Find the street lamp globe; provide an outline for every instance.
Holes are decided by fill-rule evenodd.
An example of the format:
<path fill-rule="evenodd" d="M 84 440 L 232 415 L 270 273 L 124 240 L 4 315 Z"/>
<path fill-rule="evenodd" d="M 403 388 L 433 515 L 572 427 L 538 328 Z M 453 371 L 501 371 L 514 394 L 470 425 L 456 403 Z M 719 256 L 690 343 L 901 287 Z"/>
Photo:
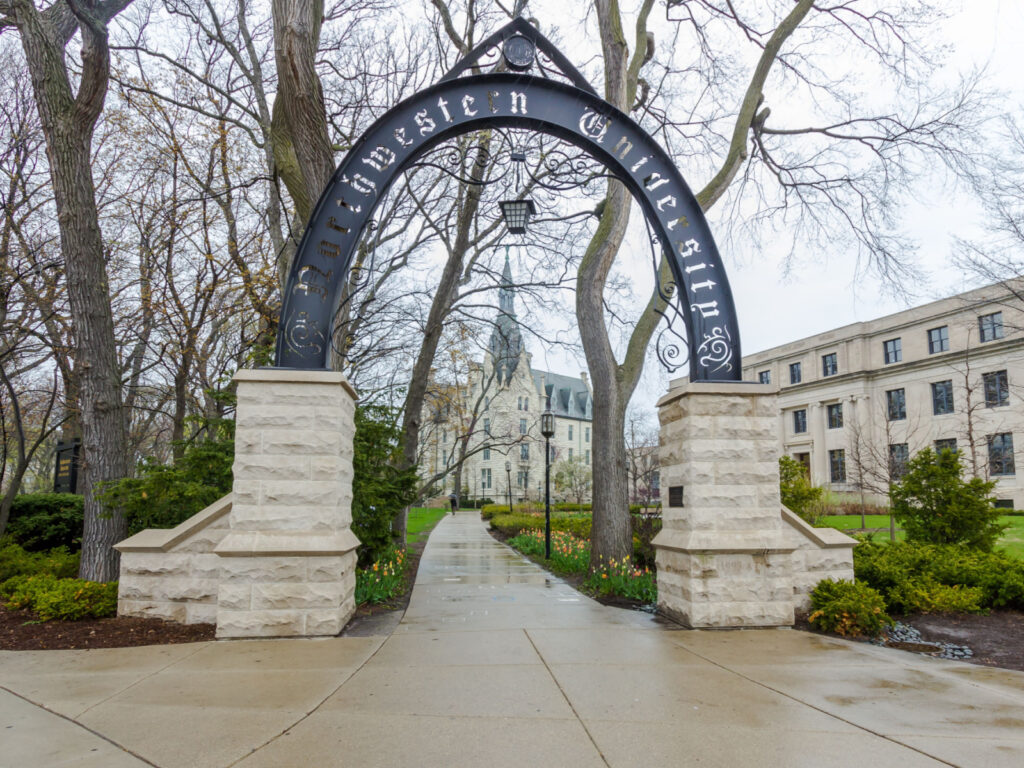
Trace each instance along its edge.
<path fill-rule="evenodd" d="M 554 415 L 550 409 L 550 402 L 548 406 L 541 416 L 541 434 L 548 439 L 555 435 L 554 419 Z"/>

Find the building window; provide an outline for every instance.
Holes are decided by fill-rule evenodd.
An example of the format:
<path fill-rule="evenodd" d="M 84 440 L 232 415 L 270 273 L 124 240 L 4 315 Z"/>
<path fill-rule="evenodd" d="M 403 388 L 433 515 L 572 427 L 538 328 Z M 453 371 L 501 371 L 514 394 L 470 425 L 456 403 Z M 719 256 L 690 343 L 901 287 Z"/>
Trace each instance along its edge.
<path fill-rule="evenodd" d="M 568 459 L 570 462 L 573 458 L 573 449 L 569 447 L 568 452 Z"/>
<path fill-rule="evenodd" d="M 1008 379 L 1006 370 L 999 371 L 983 374 L 983 378 L 985 397 L 985 403 L 987 407 L 995 407 L 1008 405 Z"/>
<path fill-rule="evenodd" d="M 483 451 L 483 460 L 485 461 L 489 461 L 491 457 L 490 456 L 490 449 L 486 447 Z"/>
<path fill-rule="evenodd" d="M 845 451 L 842 449 L 828 451 L 829 459 L 830 481 L 834 483 L 846 483 Z"/>
<path fill-rule="evenodd" d="M 794 433 L 805 433 L 807 429 L 806 409 L 803 409 L 793 411 L 793 429 Z"/>
<path fill-rule="evenodd" d="M 954 409 L 953 404 L 953 389 L 951 380 L 932 383 L 931 385 L 933 404 L 933 414 L 938 415 L 953 413 Z"/>
<path fill-rule="evenodd" d="M 1012 433 L 1002 433 L 994 435 L 988 437 L 989 465 L 991 475 L 1015 475 Z"/>
<path fill-rule="evenodd" d="M 906 418 L 906 413 L 905 390 L 901 389 L 891 390 L 886 392 L 887 409 L 887 417 L 889 421 L 901 420 Z"/>
<path fill-rule="evenodd" d="M 884 360 L 885 364 L 890 364 L 902 361 L 901 338 L 895 338 L 884 342 Z"/>
<path fill-rule="evenodd" d="M 527 419 L 523 418 L 525 419 L 520 419 L 520 434 L 524 435 L 527 434 Z"/>
<path fill-rule="evenodd" d="M 568 425 L 568 440 L 573 440 L 573 425 L 569 424 L 571 425 Z"/>
<path fill-rule="evenodd" d="M 491 436 L 490 421 L 489 417 L 483 420 L 483 428 L 484 432 L 487 436 Z"/>
<path fill-rule="evenodd" d="M 944 450 L 948 450 L 954 453 L 957 453 L 957 442 L 956 438 L 949 438 L 945 439 L 938 439 L 934 441 L 934 448 L 936 453 L 940 454 Z"/>
<path fill-rule="evenodd" d="M 585 460 L 588 465 L 591 463 L 591 454 L 590 450 L 586 450 L 586 456 Z"/>
<path fill-rule="evenodd" d="M 486 411 L 489 409 L 489 397 L 485 395 L 484 402 L 484 406 L 483 410 Z"/>
<path fill-rule="evenodd" d="M 588 444 L 590 442 L 591 432 L 590 427 L 586 427 L 585 430 L 585 440 Z"/>
<path fill-rule="evenodd" d="M 524 460 L 529 460 L 529 444 L 523 443 L 520 447 L 520 459 L 526 461 Z"/>
<path fill-rule="evenodd" d="M 999 509 L 1014 509 L 1014 504 L 1012 499 L 999 499 L 993 501 L 993 507 Z"/>
<path fill-rule="evenodd" d="M 447 432 L 446 430 L 442 430 L 442 443 L 446 443 L 447 441 Z"/>
<path fill-rule="evenodd" d="M 992 314 L 984 315 L 979 317 L 979 333 L 981 342 L 986 342 L 1003 338 L 1003 330 L 1002 315 L 1000 311 Z"/>
<path fill-rule="evenodd" d="M 771 380 L 770 369 L 765 371 L 761 371 L 758 375 L 759 379 L 759 383 L 764 384 L 770 384 Z"/>
<path fill-rule="evenodd" d="M 836 375 L 838 371 L 837 360 L 837 353 L 830 353 L 822 356 L 822 372 L 824 377 Z"/>
<path fill-rule="evenodd" d="M 789 364 L 789 376 L 791 384 L 797 384 L 801 382 L 801 363 L 799 362 Z"/>
<path fill-rule="evenodd" d="M 934 354 L 940 352 L 944 352 L 949 350 L 949 338 L 947 325 L 941 327 L 928 330 L 928 337 L 929 353 Z"/>
<path fill-rule="evenodd" d="M 827 424 L 829 429 L 843 428 L 843 420 L 842 403 L 828 404 L 826 409 L 827 415 Z"/>
<path fill-rule="evenodd" d="M 489 489 L 493 486 L 491 485 L 492 477 L 492 472 L 490 468 L 481 469 L 481 485 L 482 489 Z"/>
<path fill-rule="evenodd" d="M 518 399 L 517 403 L 517 407 L 518 411 L 523 409 L 523 400 L 521 396 Z"/>
<path fill-rule="evenodd" d="M 524 407 L 523 405 L 523 410 L 526 411 L 530 410 L 529 409 L 529 398 L 525 397 L 523 401 Z"/>
<path fill-rule="evenodd" d="M 906 465 L 909 458 L 909 449 L 907 443 L 898 443 L 889 445 L 889 455 L 890 477 L 895 480 L 902 478 L 906 472 Z"/>

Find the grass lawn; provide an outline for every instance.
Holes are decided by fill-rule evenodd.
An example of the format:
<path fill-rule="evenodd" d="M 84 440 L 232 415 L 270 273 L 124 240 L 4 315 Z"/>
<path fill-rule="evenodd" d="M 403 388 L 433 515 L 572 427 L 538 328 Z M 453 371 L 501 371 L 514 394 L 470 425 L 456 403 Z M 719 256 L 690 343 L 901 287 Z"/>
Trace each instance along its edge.
<path fill-rule="evenodd" d="M 844 531 L 854 529 L 860 529 L 861 525 L 861 515 L 835 515 L 821 518 L 821 525 L 838 529 Z M 866 528 L 883 528 L 888 529 L 890 522 L 888 515 L 865 515 Z"/>
<path fill-rule="evenodd" d="M 1017 558 L 1024 559 L 1024 516 L 1000 516 L 1000 523 L 1010 525 L 996 546 L 1003 549 L 1010 555 Z M 821 518 L 821 525 L 835 528 L 844 531 L 860 531 L 860 515 L 838 515 Z M 874 536 L 875 541 L 888 541 L 889 515 L 866 515 L 866 524 L 868 529 L 883 529 Z M 905 537 L 901 530 L 897 530 L 897 540 L 901 540 Z"/>
<path fill-rule="evenodd" d="M 1011 525 L 1004 533 L 997 546 L 1002 548 L 1010 555 L 1020 559 L 1024 559 L 1024 516 L 1002 516 L 1000 522 Z"/>
<path fill-rule="evenodd" d="M 414 507 L 409 510 L 407 525 L 407 539 L 409 543 L 425 541 L 431 530 L 447 513 L 446 509 L 434 508 L 418 508 Z"/>

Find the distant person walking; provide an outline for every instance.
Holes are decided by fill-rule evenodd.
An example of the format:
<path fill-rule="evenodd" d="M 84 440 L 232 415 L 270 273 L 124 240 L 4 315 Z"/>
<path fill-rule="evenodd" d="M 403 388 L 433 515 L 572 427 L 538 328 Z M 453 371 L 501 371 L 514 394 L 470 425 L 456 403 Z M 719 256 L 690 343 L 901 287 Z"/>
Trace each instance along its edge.
<path fill-rule="evenodd" d="M 451 514 L 454 515 L 458 507 L 458 496 L 454 491 L 449 495 L 449 499 L 451 507 Z"/>

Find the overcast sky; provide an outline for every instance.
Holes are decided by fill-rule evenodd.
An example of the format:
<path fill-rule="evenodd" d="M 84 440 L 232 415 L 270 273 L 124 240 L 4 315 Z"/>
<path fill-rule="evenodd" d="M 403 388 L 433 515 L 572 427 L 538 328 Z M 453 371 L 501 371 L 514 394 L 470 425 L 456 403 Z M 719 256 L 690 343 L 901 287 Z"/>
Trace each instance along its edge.
<path fill-rule="evenodd" d="M 734 241 L 722 250 L 739 315 L 743 352 L 755 352 L 854 322 L 875 318 L 965 290 L 977 284 L 952 265 L 953 236 L 980 237 L 985 226 L 981 213 L 968 195 L 942 190 L 942 181 L 924 185 L 904 211 L 903 232 L 921 243 L 918 265 L 924 278 L 911 286 L 911 298 L 894 298 L 873 275 L 857 279 L 851 257 L 843 252 L 798 254 L 798 267 L 786 272 L 779 256 L 754 250 L 753 246 Z M 1024 86 L 1021 82 L 1020 41 L 1024 39 L 1024 0 L 950 0 L 949 7 L 955 16 L 944 24 L 947 40 L 954 44 L 947 63 L 935 76 L 954 83 L 958 72 L 987 64 L 989 85 L 1006 91 L 1006 112 L 1019 111 L 1024 103 Z M 571 373 L 586 369 L 583 359 L 556 351 L 544 352 L 536 342 L 529 342 L 536 367 Z M 665 389 L 669 379 L 686 373 L 667 374 L 650 361 L 635 400 L 649 407 Z M 561 4 L 551 0 L 531 0 L 531 12 L 543 20 Z M 691 184 L 697 186 L 701 180 L 691 179 Z"/>

